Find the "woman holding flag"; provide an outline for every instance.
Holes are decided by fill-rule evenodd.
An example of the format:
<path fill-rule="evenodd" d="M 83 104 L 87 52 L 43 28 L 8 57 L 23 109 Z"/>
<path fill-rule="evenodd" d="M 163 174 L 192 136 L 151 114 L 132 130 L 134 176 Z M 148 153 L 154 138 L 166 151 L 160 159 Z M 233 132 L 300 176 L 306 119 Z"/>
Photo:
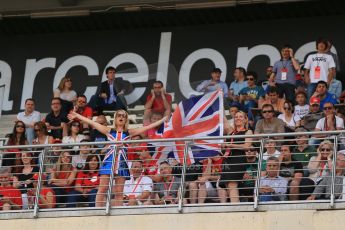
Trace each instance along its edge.
<path fill-rule="evenodd" d="M 114 191 L 115 195 L 115 199 L 114 206 L 123 206 L 123 191 L 124 185 L 126 178 L 130 176 L 128 167 L 127 162 L 127 148 L 120 148 L 115 154 L 114 150 L 114 146 L 108 146 L 109 149 L 103 161 L 103 163 L 100 169 L 100 183 L 96 198 L 96 207 L 101 207 L 105 205 L 106 197 L 111 171 L 112 162 L 114 157 L 116 157 L 115 161 L 114 170 L 115 175 L 116 173 Z M 112 128 L 102 125 L 72 111 L 67 117 L 71 120 L 78 119 L 92 126 L 100 132 L 107 136 L 109 141 L 121 141 L 129 139 L 132 136 L 140 135 L 148 130 L 158 126 L 162 124 L 167 118 L 167 116 L 147 126 L 142 127 L 134 129 L 128 129 L 129 124 L 128 117 L 128 113 L 123 110 L 117 110 L 114 114 L 114 127 Z"/>

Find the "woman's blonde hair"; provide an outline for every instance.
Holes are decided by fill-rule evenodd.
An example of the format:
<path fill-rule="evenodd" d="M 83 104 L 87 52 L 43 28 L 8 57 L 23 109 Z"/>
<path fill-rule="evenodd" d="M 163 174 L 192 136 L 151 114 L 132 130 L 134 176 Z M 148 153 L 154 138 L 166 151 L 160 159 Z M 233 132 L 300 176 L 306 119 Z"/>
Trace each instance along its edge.
<path fill-rule="evenodd" d="M 70 172 L 72 172 L 72 156 L 69 151 L 65 150 L 67 151 L 62 151 L 60 155 L 56 164 L 55 171 L 54 171 L 56 179 L 57 178 L 59 173 L 61 172 L 62 166 L 63 165 L 62 160 L 64 153 L 66 153 L 66 152 L 70 154 L 71 162 L 67 165 L 68 167 L 67 171 Z"/>
<path fill-rule="evenodd" d="M 123 128 L 125 132 L 126 130 L 127 132 L 129 125 L 128 112 L 124 110 L 117 110 L 116 112 L 115 110 L 114 117 L 114 127 L 116 130 L 116 117 L 117 113 L 122 112 L 126 114 L 126 122 Z"/>
<path fill-rule="evenodd" d="M 58 88 L 61 92 L 63 90 L 66 82 L 71 80 L 70 77 L 65 76 L 65 77 L 62 78 L 58 86 Z"/>
<path fill-rule="evenodd" d="M 249 126 L 248 117 L 246 113 L 242 111 L 238 111 L 235 113 L 235 117 L 237 113 L 241 113 L 244 117 L 245 119 L 245 124 L 244 125 L 245 129 L 248 129 Z"/>
<path fill-rule="evenodd" d="M 334 147 L 332 142 L 328 140 L 325 140 L 323 141 L 319 144 L 318 150 L 319 150 L 325 145 L 329 145 L 329 146 L 332 152 L 334 150 L 333 146 Z"/>

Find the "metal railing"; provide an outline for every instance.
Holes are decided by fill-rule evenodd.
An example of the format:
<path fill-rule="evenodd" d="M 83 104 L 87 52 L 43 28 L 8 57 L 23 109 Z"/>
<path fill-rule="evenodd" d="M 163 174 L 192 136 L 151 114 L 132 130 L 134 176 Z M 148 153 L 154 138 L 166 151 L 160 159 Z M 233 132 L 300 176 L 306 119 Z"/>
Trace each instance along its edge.
<path fill-rule="evenodd" d="M 341 160 L 345 160 L 338 156 L 338 150 L 344 149 L 345 131 L 290 133 L 228 136 L 220 137 L 147 140 L 131 140 L 119 142 L 91 142 L 68 144 L 13 146 L 0 146 L 1 155 L 6 166 L 11 166 L 12 173 L 10 184 L 20 191 L 20 197 L 9 197 L 22 199 L 22 203 L 17 205 L 13 202 L 9 209 L 0 212 L 0 218 L 36 217 L 74 215 L 104 215 L 182 212 L 238 211 L 256 211 L 281 208 L 345 208 L 344 189 L 344 171 Z M 200 147 L 200 141 L 205 139 L 223 140 L 218 146 L 219 154 L 207 157 L 200 161 L 197 158 L 206 154 L 205 143 Z M 132 156 L 127 165 L 118 168 L 118 164 L 122 162 L 118 156 L 126 158 Z M 95 167 L 94 162 L 98 165 L 109 163 L 108 173 L 100 173 L 104 168 Z M 195 164 L 187 165 L 192 149 L 198 153 L 194 155 Z M 103 160 L 108 151 L 112 151 L 115 157 L 108 160 Z M 306 153 L 297 149 L 302 145 L 310 149 Z M 82 146 L 79 153 L 75 152 L 74 146 Z M 121 170 L 130 172 L 129 175 L 119 174 Z M 328 159 L 324 151 L 327 151 L 333 156 Z M 329 140 L 324 147 L 320 146 L 325 140 Z M 281 149 L 280 156 L 273 151 Z M 175 149 L 175 154 L 168 153 L 171 149 Z M 6 203 L 2 196 L 0 203 Z M 316 137 L 323 134 L 323 138 Z M 277 159 L 279 168 L 276 164 Z"/>

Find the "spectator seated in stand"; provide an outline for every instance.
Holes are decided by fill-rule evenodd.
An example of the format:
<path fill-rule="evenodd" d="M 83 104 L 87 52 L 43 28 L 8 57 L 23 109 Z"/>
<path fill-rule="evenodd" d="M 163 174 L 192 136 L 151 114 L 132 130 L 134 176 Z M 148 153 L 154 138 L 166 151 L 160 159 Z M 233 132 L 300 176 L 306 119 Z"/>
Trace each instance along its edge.
<path fill-rule="evenodd" d="M 211 158 L 206 158 L 208 159 L 203 160 L 203 171 L 201 176 L 197 179 L 198 187 L 198 203 L 205 203 L 206 199 L 219 202 L 225 203 L 227 199 L 227 190 L 218 186 L 218 180 L 220 179 L 220 175 L 222 172 L 223 158 L 222 154 Z"/>
<path fill-rule="evenodd" d="M 51 109 L 52 111 L 46 116 L 45 120 L 48 130 L 50 130 L 50 134 L 54 139 L 58 139 L 62 140 L 63 136 L 67 136 L 67 123 L 69 123 L 66 112 L 62 111 L 61 103 L 61 99 L 59 98 L 53 98 L 51 101 Z"/>
<path fill-rule="evenodd" d="M 267 93 L 267 97 L 266 99 L 262 99 L 262 97 L 258 102 L 258 108 L 261 109 L 262 109 L 263 105 L 268 104 L 272 105 L 275 112 L 278 113 L 283 113 L 284 111 L 284 105 L 285 99 L 279 98 L 278 89 L 277 87 L 270 87 Z"/>
<path fill-rule="evenodd" d="M 296 199 L 299 200 L 306 200 L 313 192 L 316 185 L 320 184 L 323 178 L 330 177 L 331 173 L 332 165 L 333 145 L 334 144 L 327 140 L 322 142 L 317 149 L 317 156 L 312 156 L 309 161 L 307 168 L 309 171 L 309 177 L 305 177 L 301 180 L 300 185 L 295 187 L 296 191 L 299 195 Z"/>
<path fill-rule="evenodd" d="M 255 134 L 265 134 L 280 133 L 284 133 L 285 131 L 284 126 L 284 122 L 274 116 L 274 107 L 270 104 L 266 104 L 262 106 L 262 111 L 261 111 L 263 118 L 258 121 L 255 128 Z"/>
<path fill-rule="evenodd" d="M 241 202 L 253 202 L 254 200 L 254 196 L 255 180 L 257 179 L 258 171 L 258 153 L 257 149 L 252 146 L 250 147 L 245 149 L 246 159 L 247 160 L 245 168 L 245 172 L 243 176 L 243 180 L 239 182 L 239 190 L 240 198 Z"/>
<path fill-rule="evenodd" d="M 172 166 L 166 161 L 162 161 L 159 166 L 160 170 L 160 174 L 162 177 L 162 181 L 154 184 L 154 204 L 158 205 L 169 204 L 176 204 L 178 203 L 179 195 L 179 189 L 181 185 L 181 178 L 173 175 L 173 173 Z"/>
<path fill-rule="evenodd" d="M 88 155 L 86 159 L 85 167 L 79 171 L 76 178 L 75 185 L 74 189 L 68 193 L 67 203 L 67 207 L 76 207 L 77 204 L 81 202 L 87 202 L 86 204 L 90 207 L 95 207 L 95 202 L 96 196 L 98 189 L 99 183 L 100 181 L 98 173 L 100 164 L 99 159 L 97 155 Z"/>
<path fill-rule="evenodd" d="M 333 105 L 338 103 L 335 95 L 328 92 L 328 87 L 326 82 L 324 81 L 320 81 L 316 83 L 316 88 L 314 94 L 311 96 L 320 98 L 320 108 L 322 109 L 325 103 L 332 103 Z"/>
<path fill-rule="evenodd" d="M 87 99 L 85 95 L 79 95 L 77 98 L 76 104 L 74 107 L 73 111 L 89 119 L 92 119 L 93 113 L 93 111 L 91 107 L 87 105 Z M 89 135 L 89 126 L 88 124 L 78 120 L 79 119 L 75 119 L 73 120 L 78 121 L 82 124 L 81 125 L 80 127 L 84 135 Z"/>
<path fill-rule="evenodd" d="M 226 83 L 220 80 L 222 71 L 218 68 L 214 68 L 211 73 L 211 78 L 210 80 L 206 80 L 201 83 L 197 86 L 196 91 L 205 93 L 212 92 L 216 91 L 216 90 L 220 89 L 223 91 L 224 97 L 227 97 L 228 95 L 228 87 Z"/>
<path fill-rule="evenodd" d="M 130 171 L 131 177 L 130 175 L 130 180 L 126 180 L 125 182 L 123 194 L 124 194 L 124 201 L 128 206 L 139 205 L 147 205 L 152 204 L 151 200 L 150 200 L 152 189 L 153 191 L 153 184 L 152 179 L 147 176 L 143 175 L 142 176 L 143 165 L 141 161 L 133 161 L 131 165 Z"/>
<path fill-rule="evenodd" d="M 229 107 L 229 112 L 231 119 L 229 120 L 228 121 L 229 124 L 231 129 L 234 129 L 234 118 L 236 113 L 240 110 L 241 110 L 242 107 L 240 103 L 238 102 L 232 102 Z"/>
<path fill-rule="evenodd" d="M 7 136 L 8 137 L 7 146 L 18 146 L 18 148 L 9 148 L 3 151 L 2 154 L 2 166 L 11 166 L 12 172 L 13 173 L 18 173 L 17 169 L 19 169 L 13 166 L 17 165 L 21 165 L 21 150 L 25 150 L 20 147 L 22 145 L 26 145 L 29 143 L 28 142 L 25 135 L 26 127 L 25 129 L 25 124 L 21 121 L 16 121 L 14 125 L 12 133 Z"/>
<path fill-rule="evenodd" d="M 57 88 L 53 90 L 53 97 L 55 98 L 59 98 L 61 99 L 62 107 L 62 111 L 65 111 L 63 112 L 68 113 L 72 108 L 73 110 L 73 106 L 77 98 L 77 94 L 72 88 L 72 79 L 66 76 L 62 78 Z"/>
<path fill-rule="evenodd" d="M 280 171 L 279 175 L 287 179 L 289 183 L 289 188 L 288 192 L 290 201 L 291 200 L 298 200 L 299 194 L 299 192 L 298 185 L 299 187 L 303 176 L 303 167 L 302 163 L 296 160 L 292 154 L 292 146 L 288 145 L 282 145 L 281 148 L 281 155 L 279 156 L 280 166 Z"/>
<path fill-rule="evenodd" d="M 61 153 L 57 163 L 54 168 L 51 178 L 48 182 L 48 183 L 53 189 L 56 195 L 57 205 L 60 206 L 66 203 L 67 199 L 67 194 L 71 191 L 74 186 L 75 179 L 77 171 L 72 165 L 71 163 L 72 159 L 72 157 L 69 151 L 66 150 L 62 152 Z"/>
<path fill-rule="evenodd" d="M 294 115 L 294 108 L 291 102 L 287 101 L 285 101 L 284 106 L 284 112 L 278 116 L 278 119 L 282 120 L 284 123 L 285 131 L 288 132 L 294 132 L 294 131 L 297 125 L 298 126 L 300 119 L 299 117 Z"/>
<path fill-rule="evenodd" d="M 36 111 L 35 110 L 35 103 L 34 99 L 30 98 L 25 100 L 25 110 L 22 112 L 18 113 L 17 118 L 17 120 L 23 121 L 26 127 L 26 131 L 25 133 L 29 144 L 32 144 L 32 142 L 34 138 L 35 133 L 34 132 L 34 127 L 35 122 L 37 122 L 41 120 L 41 116 L 40 112 Z"/>
<path fill-rule="evenodd" d="M 343 182 L 344 181 L 345 165 L 345 156 L 342 152 L 338 152 L 336 162 L 336 168 L 334 182 L 334 189 L 335 199 L 339 199 L 344 200 L 344 194 L 345 194 Z M 324 176 L 319 184 L 316 186 L 314 191 L 312 195 L 311 195 L 307 198 L 308 200 L 323 199 L 331 199 L 331 195 L 332 183 L 333 180 L 331 176 Z"/>
<path fill-rule="evenodd" d="M 72 166 L 78 170 L 82 170 L 85 167 L 86 161 L 89 155 L 92 154 L 91 147 L 93 146 L 89 145 L 81 145 L 79 148 L 79 154 L 77 155 L 72 156 Z M 84 139 L 79 142 L 81 143 L 89 143 L 89 140 Z"/>
<path fill-rule="evenodd" d="M 56 197 L 54 191 L 50 188 L 45 186 L 45 185 L 47 181 L 46 176 L 42 173 L 41 182 L 40 193 L 38 197 L 38 205 L 40 209 L 51 208 L 55 208 L 56 204 Z M 34 206 L 35 202 L 36 191 L 37 189 L 39 178 L 39 173 L 35 173 L 32 178 L 32 180 L 33 188 L 29 190 L 28 195 L 29 196 L 29 200 L 31 200 L 31 206 Z"/>
<path fill-rule="evenodd" d="M 85 135 L 81 134 L 80 133 L 80 129 L 81 125 L 79 121 L 72 121 L 68 126 L 68 136 L 64 136 L 62 140 L 62 143 L 66 144 L 75 143 L 79 143 L 83 140 L 87 139 Z M 79 148 L 79 146 L 74 146 L 72 147 L 74 150 L 78 150 Z"/>
<path fill-rule="evenodd" d="M 102 114 L 103 110 L 118 110 L 120 109 L 127 110 L 127 103 L 124 95 L 133 92 L 133 87 L 130 82 L 126 81 L 121 78 L 115 78 L 116 70 L 114 67 L 110 66 L 106 68 L 106 72 L 107 80 L 101 83 L 100 87 L 95 95 L 91 97 L 89 104 L 93 110 L 98 111 L 98 114 Z"/>
<path fill-rule="evenodd" d="M 22 208 L 22 196 L 20 190 L 12 186 L 12 178 L 11 169 L 10 167 L 6 167 L 2 166 L 4 167 L 0 167 L 0 211 L 18 210 Z"/>
<path fill-rule="evenodd" d="M 272 156 L 267 159 L 266 169 L 267 175 L 263 177 L 260 178 L 259 193 L 259 199 L 261 202 L 270 201 L 282 201 L 287 200 L 287 196 L 286 196 L 288 185 L 288 181 L 286 178 L 279 176 L 279 166 L 280 162 L 278 158 Z"/>
<path fill-rule="evenodd" d="M 172 110 L 172 98 L 170 94 L 166 93 L 166 91 L 162 82 L 160 81 L 155 81 L 153 84 L 153 89 L 151 89 L 151 92 L 147 97 L 145 105 L 144 118 L 144 124 L 145 126 L 149 122 L 150 118 L 153 113 L 158 113 L 163 115 L 161 116 L 165 116 L 170 117 Z"/>
<path fill-rule="evenodd" d="M 300 127 L 302 127 L 309 131 L 314 131 L 315 128 L 318 121 L 323 117 L 324 117 L 324 113 L 320 110 L 320 99 L 317 97 L 311 97 L 310 100 L 310 104 L 309 111 L 300 121 L 298 125 Z"/>
<path fill-rule="evenodd" d="M 244 109 L 247 113 L 251 114 L 251 108 L 256 108 L 258 104 L 259 99 L 264 97 L 264 91 L 261 86 L 257 86 L 256 83 L 257 79 L 257 75 L 255 72 L 249 71 L 248 71 L 246 75 L 246 78 L 248 86 L 244 88 L 239 92 L 240 98 L 239 97 L 240 103 L 244 104 Z"/>
<path fill-rule="evenodd" d="M 335 115 L 335 109 L 333 104 L 329 102 L 328 102 L 326 103 L 325 103 L 323 108 L 324 116 L 326 117 L 321 118 L 317 123 L 314 131 L 327 131 L 340 130 L 344 130 L 344 120 L 341 118 Z M 318 134 L 317 135 L 313 135 L 308 144 L 312 146 L 320 143 L 322 138 L 328 137 L 330 135 Z"/>
<path fill-rule="evenodd" d="M 246 80 L 246 70 L 242 67 L 239 67 L 235 68 L 233 76 L 234 76 L 234 80 L 235 81 L 231 82 L 228 93 L 228 97 L 230 102 L 239 102 L 239 92 L 244 88 L 248 86 L 248 82 Z"/>
<path fill-rule="evenodd" d="M 302 163 L 304 170 L 304 175 L 310 175 L 306 172 L 307 166 L 311 158 L 312 157 L 316 155 L 316 148 L 313 147 L 308 145 L 309 135 L 300 135 L 296 136 L 296 145 L 293 150 L 294 155 L 294 159 Z M 307 132 L 309 131 L 304 128 L 298 128 L 294 131 L 297 132 Z"/>
<path fill-rule="evenodd" d="M 298 117 L 299 119 L 300 120 L 304 118 L 304 116 L 308 114 L 310 109 L 310 105 L 308 104 L 307 103 L 307 96 L 305 92 L 303 91 L 298 91 L 296 94 L 296 99 L 297 105 L 294 106 L 294 116 Z"/>

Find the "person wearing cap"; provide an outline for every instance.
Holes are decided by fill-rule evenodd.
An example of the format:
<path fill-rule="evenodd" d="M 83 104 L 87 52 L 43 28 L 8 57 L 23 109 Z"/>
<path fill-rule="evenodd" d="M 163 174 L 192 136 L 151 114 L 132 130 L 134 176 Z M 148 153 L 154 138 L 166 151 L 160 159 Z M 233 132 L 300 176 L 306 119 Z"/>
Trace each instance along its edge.
<path fill-rule="evenodd" d="M 220 80 L 221 75 L 222 71 L 218 68 L 214 68 L 211 73 L 211 78 L 210 80 L 206 80 L 201 83 L 197 86 L 196 91 L 206 93 L 215 91 L 219 89 L 221 89 L 223 92 L 224 97 L 227 97 L 228 95 L 228 87 L 226 83 Z"/>
<path fill-rule="evenodd" d="M 40 209 L 49 208 L 54 208 L 56 205 L 56 197 L 54 192 L 53 189 L 49 188 L 45 186 L 47 179 L 45 175 L 41 173 L 41 184 L 40 193 L 38 197 L 38 204 Z M 31 200 L 31 205 L 34 205 L 35 201 L 36 191 L 39 179 L 39 174 L 37 173 L 35 174 L 34 174 L 32 178 L 33 184 L 33 188 L 28 191 L 29 200 Z"/>
<path fill-rule="evenodd" d="M 320 99 L 320 108 L 322 109 L 325 103 L 328 102 L 332 103 L 333 104 L 337 104 L 338 101 L 337 100 L 336 96 L 333 94 L 328 92 L 328 86 L 326 82 L 324 81 L 318 81 L 316 85 L 316 89 L 313 95 L 315 97 L 321 98 Z"/>
<path fill-rule="evenodd" d="M 308 130 L 309 131 L 313 131 L 315 128 L 317 123 L 324 115 L 320 109 L 320 98 L 316 97 L 312 97 L 311 96 L 310 101 L 309 113 L 304 116 L 300 121 L 298 125 L 298 127 L 302 127 Z"/>

